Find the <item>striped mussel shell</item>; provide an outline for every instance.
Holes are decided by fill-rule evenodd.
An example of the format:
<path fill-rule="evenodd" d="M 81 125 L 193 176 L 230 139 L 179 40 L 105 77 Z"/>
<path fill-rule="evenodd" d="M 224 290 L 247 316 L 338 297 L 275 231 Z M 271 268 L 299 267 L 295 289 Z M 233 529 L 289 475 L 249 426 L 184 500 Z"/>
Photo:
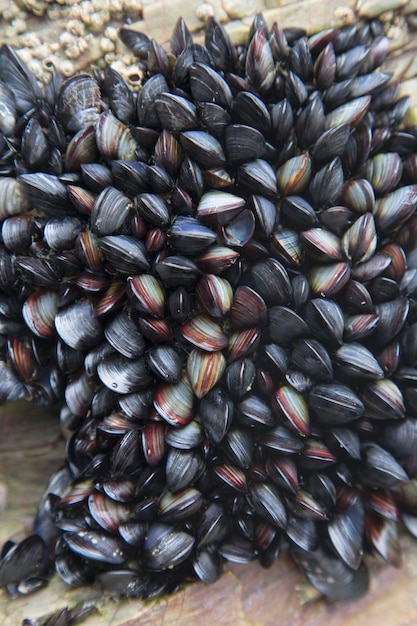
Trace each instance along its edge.
<path fill-rule="evenodd" d="M 55 318 L 58 311 L 58 298 L 56 292 L 46 290 L 44 291 L 40 290 L 32 294 L 24 303 L 22 309 L 22 314 L 25 322 L 29 329 L 36 335 L 40 337 L 47 338 L 55 335 Z"/>
<path fill-rule="evenodd" d="M 4 219 L 9 216 L 24 213 L 30 208 L 30 203 L 28 195 L 22 183 L 17 179 L 10 177 L 4 177 L 0 179 L 0 217 Z"/>
<path fill-rule="evenodd" d="M 97 197 L 92 208 L 91 217 L 92 231 L 99 236 L 114 235 L 121 233 L 131 212 L 132 204 L 129 198 L 113 187 L 106 187 Z"/>
<path fill-rule="evenodd" d="M 189 355 L 187 361 L 187 370 L 189 378 L 195 394 L 199 399 L 203 398 L 220 380 L 226 367 L 226 360 L 221 352 L 207 352 L 202 350 L 194 349 Z"/>
<path fill-rule="evenodd" d="M 137 145 L 129 128 L 113 115 L 107 112 L 102 112 L 99 118 L 96 127 L 96 141 L 99 152 L 109 160 L 118 159 L 123 159 L 134 160 Z"/>
<path fill-rule="evenodd" d="M 98 120 L 101 108 L 101 97 L 99 85 L 93 78 L 85 74 L 80 74 L 69 78 L 61 85 L 58 96 L 57 108 L 59 120 L 67 131 L 74 133 L 81 129 L 95 124 Z"/>
<path fill-rule="evenodd" d="M 210 352 L 215 352 L 226 347 L 228 343 L 228 339 L 224 332 L 220 323 L 214 320 L 205 314 L 201 314 L 186 322 L 181 328 L 181 334 L 183 338 L 198 348 Z"/>

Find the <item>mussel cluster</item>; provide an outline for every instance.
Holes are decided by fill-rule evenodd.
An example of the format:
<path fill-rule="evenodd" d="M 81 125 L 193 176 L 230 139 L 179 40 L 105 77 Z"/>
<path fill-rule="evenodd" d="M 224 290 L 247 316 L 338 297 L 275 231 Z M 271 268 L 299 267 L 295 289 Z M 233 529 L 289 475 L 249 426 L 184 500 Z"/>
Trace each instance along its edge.
<path fill-rule="evenodd" d="M 33 535 L 18 545 L 7 545 L 0 566 L 0 583 L 13 595 L 38 588 L 52 562 L 62 580 L 73 586 L 99 581 L 107 589 L 128 596 L 154 597 L 190 580 L 216 581 L 225 561 L 271 565 L 281 552 L 290 552 L 316 588 L 332 598 L 354 598 L 365 592 L 368 580 L 363 551 L 374 549 L 395 566 L 400 563 L 399 520 L 417 536 L 417 129 L 400 126 L 409 106 L 391 75 L 378 69 L 387 55 L 388 41 L 379 22 L 324 31 L 308 38 L 302 29 L 267 28 L 261 16 L 256 16 L 246 45 L 234 46 L 223 27 L 213 19 L 206 28 L 204 45 L 195 44 L 182 19 L 177 23 L 168 52 L 146 36 L 124 27 L 120 35 L 137 56 L 142 85 L 136 94 L 113 69 L 61 79 L 56 72 L 43 89 L 8 45 L 0 51 L 0 288 L 0 401 L 24 399 L 47 404 L 63 401 L 60 419 L 67 438 L 66 467 L 54 475 L 36 516 Z"/>

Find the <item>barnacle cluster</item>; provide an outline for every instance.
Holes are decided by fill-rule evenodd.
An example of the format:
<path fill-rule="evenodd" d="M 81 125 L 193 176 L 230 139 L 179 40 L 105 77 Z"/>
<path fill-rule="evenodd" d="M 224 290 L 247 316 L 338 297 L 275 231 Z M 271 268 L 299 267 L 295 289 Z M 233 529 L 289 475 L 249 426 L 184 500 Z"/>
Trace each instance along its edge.
<path fill-rule="evenodd" d="M 72 586 L 98 582 L 121 595 L 153 597 L 195 578 L 209 583 L 219 578 L 225 560 L 243 563 L 258 558 L 268 568 L 282 551 L 289 551 L 319 591 L 333 598 L 355 598 L 366 591 L 368 580 L 363 551 L 375 548 L 390 564 L 399 565 L 398 521 L 417 535 L 417 311 L 415 298 L 417 287 L 417 130 L 401 126 L 409 101 L 398 97 L 399 85 L 380 69 L 389 45 L 379 22 L 321 32 L 308 38 L 301 29 L 268 28 L 258 15 L 245 45 L 235 47 L 218 21 L 209 21 L 203 46 L 194 43 L 182 19 L 174 29 L 169 53 L 146 36 L 124 27 L 120 34 L 138 58 L 138 73 L 145 78 L 136 94 L 113 69 L 63 80 L 56 72 L 43 89 L 9 46 L 0 50 L 0 236 L 0 401 L 24 398 L 40 403 L 64 402 L 59 419 L 68 436 L 66 466 L 52 478 L 35 520 L 34 535 L 8 550 L 0 563 L 0 584 L 13 594 L 37 588 L 52 561 L 59 576 Z"/>

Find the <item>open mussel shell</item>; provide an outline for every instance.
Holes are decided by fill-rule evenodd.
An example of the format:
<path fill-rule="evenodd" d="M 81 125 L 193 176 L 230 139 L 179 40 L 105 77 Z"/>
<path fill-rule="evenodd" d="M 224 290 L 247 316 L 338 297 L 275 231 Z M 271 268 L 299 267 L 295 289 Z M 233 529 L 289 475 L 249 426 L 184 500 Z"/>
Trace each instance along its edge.
<path fill-rule="evenodd" d="M 253 214 L 249 209 L 245 209 L 222 229 L 222 234 L 227 245 L 237 247 L 242 247 L 249 243 L 254 232 L 255 226 L 255 219 Z"/>

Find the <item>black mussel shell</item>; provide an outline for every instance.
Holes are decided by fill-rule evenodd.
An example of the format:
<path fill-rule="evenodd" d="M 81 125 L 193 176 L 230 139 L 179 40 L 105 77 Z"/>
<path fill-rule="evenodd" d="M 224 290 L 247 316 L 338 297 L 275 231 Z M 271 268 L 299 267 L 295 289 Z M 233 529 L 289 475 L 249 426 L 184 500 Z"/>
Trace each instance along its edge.
<path fill-rule="evenodd" d="M 259 13 L 237 46 L 217 19 L 208 19 L 202 41 L 196 44 L 183 19 L 178 20 L 167 47 L 126 25 L 119 36 L 138 61 L 123 75 L 114 67 L 62 78 L 55 69 L 43 86 L 9 45 L 0 47 L 0 404 L 24 399 L 43 405 L 60 404 L 59 420 L 67 440 L 65 468 L 53 476 L 35 517 L 33 535 L 17 544 L 6 542 L 0 560 L 0 584 L 12 597 L 41 589 L 53 565 L 61 580 L 74 587 L 98 582 L 113 596 L 152 598 L 171 592 L 190 580 L 212 583 L 221 575 L 224 560 L 270 567 L 281 552 L 289 552 L 318 591 L 334 601 L 360 597 L 369 587 L 363 553 L 371 548 L 396 567 L 400 564 L 399 522 L 417 536 L 417 141 L 401 83 L 381 68 L 390 48 L 385 25 L 375 19 L 307 36 L 303 28 L 271 25 Z M 47 624 L 71 624 L 87 614 L 77 607 L 47 617 Z"/>

